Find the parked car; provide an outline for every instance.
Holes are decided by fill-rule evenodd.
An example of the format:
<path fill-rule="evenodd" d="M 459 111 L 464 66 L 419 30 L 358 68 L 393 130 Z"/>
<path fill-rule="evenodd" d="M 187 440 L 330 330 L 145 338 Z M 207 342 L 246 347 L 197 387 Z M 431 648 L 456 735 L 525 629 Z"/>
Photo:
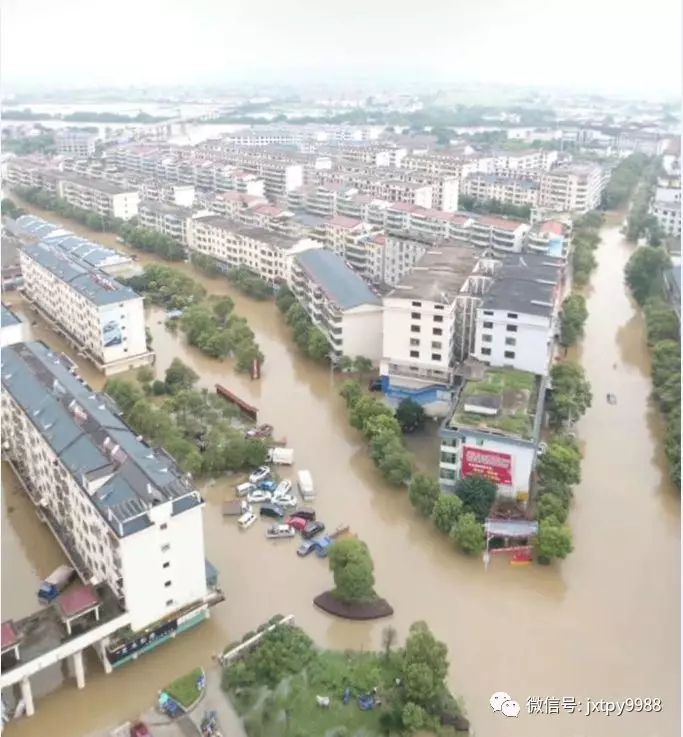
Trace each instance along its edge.
<path fill-rule="evenodd" d="M 317 540 L 307 540 L 302 543 L 297 550 L 297 555 L 301 557 L 305 557 L 311 554 L 318 548 L 318 544 Z"/>
<path fill-rule="evenodd" d="M 288 525 L 284 524 L 274 524 L 266 530 L 266 538 L 271 539 L 282 539 L 291 538 L 296 535 L 296 531 Z"/>
<path fill-rule="evenodd" d="M 297 507 L 297 501 L 295 497 L 291 494 L 287 494 L 281 495 L 276 492 L 272 499 L 273 502 L 280 506 L 291 509 Z"/>
<path fill-rule="evenodd" d="M 241 529 L 245 530 L 252 526 L 257 521 L 257 517 L 252 513 L 248 512 L 238 519 L 238 525 Z"/>
<path fill-rule="evenodd" d="M 316 520 L 316 513 L 314 508 L 308 507 L 302 507 L 296 510 L 295 516 L 296 516 L 310 522 Z"/>
<path fill-rule="evenodd" d="M 238 497 L 243 497 L 256 490 L 256 486 L 254 484 L 245 482 L 245 483 L 240 484 L 236 487 L 235 492 Z"/>
<path fill-rule="evenodd" d="M 278 484 L 275 493 L 278 496 L 283 495 L 287 495 L 291 494 L 293 486 L 291 480 L 285 479 Z"/>
<path fill-rule="evenodd" d="M 292 516 L 287 520 L 287 524 L 294 529 L 300 532 L 304 530 L 308 523 L 308 521 L 300 517 Z"/>
<path fill-rule="evenodd" d="M 311 521 L 313 522 L 308 522 L 304 528 L 301 532 L 302 537 L 306 540 L 310 540 L 317 535 L 322 533 L 326 529 L 323 523 L 319 521 Z"/>
<path fill-rule="evenodd" d="M 260 515 L 273 518 L 282 519 L 285 515 L 285 510 L 281 507 L 274 504 L 263 504 L 260 509 Z"/>
<path fill-rule="evenodd" d="M 247 500 L 250 504 L 258 504 L 268 502 L 271 500 L 271 493 L 257 489 L 248 495 Z"/>
<path fill-rule="evenodd" d="M 271 472 L 269 466 L 261 466 L 254 471 L 249 477 L 249 482 L 253 484 L 258 484 L 263 481 L 270 478 Z"/>
<path fill-rule="evenodd" d="M 258 484 L 258 489 L 271 493 L 271 494 L 275 492 L 278 486 L 276 482 L 271 479 L 263 481 Z"/>

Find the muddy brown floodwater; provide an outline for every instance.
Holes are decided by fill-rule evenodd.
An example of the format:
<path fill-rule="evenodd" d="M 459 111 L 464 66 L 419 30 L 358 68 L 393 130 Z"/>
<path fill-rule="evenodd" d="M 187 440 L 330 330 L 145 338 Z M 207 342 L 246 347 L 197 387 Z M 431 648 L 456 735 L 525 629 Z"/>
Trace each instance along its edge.
<path fill-rule="evenodd" d="M 335 378 L 298 355 L 272 303 L 255 303 L 233 292 L 224 281 L 199 278 L 212 293 L 230 293 L 254 330 L 267 358 L 260 383 L 236 375 L 229 364 L 206 359 L 163 328 L 161 312 L 151 310 L 149 322 L 161 372 L 176 355 L 195 368 L 206 387 L 219 381 L 260 408 L 260 416 L 295 448 L 297 467 L 310 469 L 317 484 L 319 516 L 330 526 L 347 521 L 369 545 L 375 562 L 377 589 L 397 610 L 392 623 L 404 637 L 411 622 L 424 619 L 449 648 L 451 689 L 463 697 L 478 735 L 541 737 L 672 737 L 680 734 L 680 499 L 668 480 L 661 448 L 662 425 L 649 400 L 651 388 L 642 321 L 624 290 L 622 272 L 630 251 L 615 228 L 605 228 L 588 302 L 590 312 L 581 358 L 593 387 L 595 402 L 577 429 L 586 453 L 571 520 L 576 550 L 560 567 L 514 567 L 497 558 L 486 571 L 480 559 L 465 559 L 412 512 L 406 494 L 386 487 L 373 469 L 358 435 L 349 427 Z M 258 526 L 241 535 L 233 522 L 223 522 L 219 506 L 229 490 L 220 482 L 206 487 L 205 537 L 208 558 L 217 566 L 228 601 L 215 608 L 210 622 L 107 677 L 91 660 L 86 689 L 79 693 L 70 681 L 38 702 L 36 716 L 11 725 L 6 734 L 21 737 L 48 732 L 54 737 L 69 737 L 132 716 L 148 705 L 164 682 L 200 663 L 210 665 L 212 653 L 276 613 L 292 614 L 319 644 L 335 648 L 378 647 L 385 622 L 373 624 L 334 621 L 313 608 L 310 600 L 330 583 L 330 575 L 323 561 L 296 558 L 294 544 L 267 544 Z M 56 549 L 6 475 L 3 523 L 3 616 L 17 616 L 32 608 L 36 581 L 59 561 Z M 660 698 L 664 709 L 656 714 L 530 716 L 524 703 L 531 696 L 603 699 Z M 490 694 L 506 690 L 523 705 L 519 720 L 507 720 L 489 709 Z M 35 334 L 61 349 L 51 333 L 36 325 Z M 114 245 L 114 237 L 92 234 L 68 223 L 94 239 Z M 434 446 L 422 441 L 417 444 L 434 458 Z M 608 391 L 617 395 L 617 406 L 606 404 Z M 92 371 L 83 369 L 88 380 L 99 383 Z"/>

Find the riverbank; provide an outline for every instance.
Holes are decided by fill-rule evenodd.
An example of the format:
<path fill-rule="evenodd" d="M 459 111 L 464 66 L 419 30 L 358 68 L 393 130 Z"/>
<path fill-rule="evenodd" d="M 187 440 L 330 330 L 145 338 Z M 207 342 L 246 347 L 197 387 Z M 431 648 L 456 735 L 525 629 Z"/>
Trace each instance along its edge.
<path fill-rule="evenodd" d="M 583 365 L 597 399 L 575 429 L 584 458 L 572 514 L 575 550 L 558 571 L 537 566 L 512 567 L 494 556 L 487 571 L 479 560 L 453 554 L 450 542 L 413 511 L 407 494 L 397 494 L 375 471 L 357 432 L 350 428 L 337 376 L 301 356 L 273 303 L 248 300 L 223 278 L 206 278 L 186 263 L 173 266 L 198 281 L 212 294 L 232 297 L 237 312 L 246 316 L 268 360 L 260 383 L 227 370 L 224 363 L 210 360 L 166 329 L 159 309 L 148 313 L 160 373 L 178 356 L 198 373 L 200 388 L 220 383 L 259 408 L 261 419 L 277 427 L 297 453 L 297 467 L 310 469 L 319 491 L 316 507 L 321 520 L 347 520 L 371 549 L 381 592 L 396 610 L 392 623 L 402 639 L 413 621 L 426 619 L 435 635 L 446 644 L 455 667 L 447 679 L 451 692 L 461 695 L 479 735 L 509 737 L 511 724 L 490 710 L 489 695 L 500 688 L 514 689 L 524 710 L 518 721 L 526 737 L 547 737 L 549 718 L 553 737 L 574 737 L 579 717 L 565 712 L 542 719 L 525 714 L 525 696 L 542 694 L 619 699 L 630 693 L 662 697 L 665 709 L 659 714 L 625 714 L 617 720 L 596 713 L 594 729 L 603 737 L 650 733 L 675 734 L 680 722 L 680 502 L 666 475 L 661 441 L 662 423 L 649 402 L 651 390 L 643 319 L 635 310 L 623 286 L 623 268 L 631 251 L 615 227 L 605 225 L 587 300 L 589 315 L 582 344 L 569 355 Z M 329 570 L 323 561 L 304 559 L 222 521 L 221 503 L 231 489 L 220 483 L 202 489 L 205 498 L 204 523 L 206 555 L 216 567 L 229 600 L 213 609 L 209 622 L 106 677 L 94 656 L 86 658 L 87 684 L 83 692 L 62 683 L 64 676 L 57 668 L 47 671 L 36 716 L 9 726 L 5 737 L 30 737 L 44 730 L 54 737 L 72 737 L 141 712 L 170 678 L 202 664 L 209 672 L 212 655 L 277 610 L 290 612 L 319 646 L 339 650 L 381 650 L 383 624 L 347 623 L 330 619 L 310 605 L 314 596 L 329 587 Z M 15 507 L 3 520 L 3 616 L 21 617 L 23 605 L 34 606 L 36 583 L 58 565 L 54 543 L 10 477 L 3 478 L 3 504 Z M 81 375 L 96 388 L 103 379 L 39 322 L 29 331 L 76 358 Z M 411 438 L 408 445 L 419 452 L 418 467 L 432 470 L 438 462 L 438 441 L 432 429 L 424 438 Z M 98 234 L 31 207 L 35 214 L 124 252 L 113 234 Z M 519 645 L 516 657 L 504 657 L 513 641 Z M 603 399 L 611 391 L 620 399 L 614 407 Z M 577 622 L 585 623 L 581 637 L 575 636 Z M 159 260 L 142 253 L 141 264 Z"/>

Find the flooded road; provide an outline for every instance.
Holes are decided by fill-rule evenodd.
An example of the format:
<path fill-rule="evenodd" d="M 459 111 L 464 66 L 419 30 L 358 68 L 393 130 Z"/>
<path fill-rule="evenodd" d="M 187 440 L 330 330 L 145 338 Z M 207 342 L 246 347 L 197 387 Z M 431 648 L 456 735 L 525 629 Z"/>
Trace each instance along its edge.
<path fill-rule="evenodd" d="M 235 374 L 229 364 L 207 359 L 163 328 L 161 312 L 151 311 L 150 321 L 160 374 L 176 355 L 197 370 L 205 387 L 219 381 L 261 409 L 259 415 L 295 448 L 297 467 L 310 469 L 317 485 L 319 517 L 330 527 L 346 521 L 368 543 L 375 562 L 377 589 L 396 609 L 392 623 L 403 638 L 411 622 L 424 618 L 449 648 L 451 689 L 463 698 L 478 735 L 541 737 L 672 737 L 680 732 L 680 503 L 668 480 L 659 443 L 663 426 L 647 401 L 651 390 L 643 325 L 624 291 L 622 273 L 630 251 L 614 228 L 606 228 L 588 301 L 590 315 L 581 357 L 594 390 L 594 404 L 577 428 L 585 451 L 582 480 L 570 520 L 575 534 L 575 553 L 558 568 L 514 567 L 496 558 L 486 572 L 480 559 L 470 560 L 455 553 L 430 524 L 414 516 L 405 493 L 383 486 L 356 432 L 350 428 L 334 377 L 301 357 L 271 303 L 255 303 L 235 293 L 224 281 L 198 277 L 212 293 L 230 293 L 255 332 L 266 358 L 261 383 Z M 319 644 L 336 648 L 378 647 L 385 622 L 374 624 L 339 622 L 315 610 L 310 601 L 332 582 L 324 562 L 297 558 L 292 541 L 266 542 L 258 525 L 241 535 L 233 521 L 223 522 L 219 506 L 229 492 L 220 482 L 206 488 L 205 537 L 208 557 L 217 568 L 228 600 L 214 609 L 211 621 L 108 677 L 91 665 L 86 689 L 79 693 L 70 683 L 38 702 L 36 717 L 12 724 L 6 735 L 22 737 L 49 730 L 52 737 L 71 737 L 139 713 L 166 681 L 200 663 L 210 666 L 211 654 L 278 612 L 293 615 Z M 42 539 L 48 533 L 28 519 L 28 501 L 11 498 L 16 511 L 3 517 L 3 555 L 27 559 L 3 577 L 4 590 L 31 608 L 36 579 L 56 564 L 51 543 L 20 543 L 5 530 Z M 619 716 L 526 715 L 527 697 L 592 699 L 661 698 L 662 713 Z M 518 721 L 492 714 L 488 701 L 492 692 L 506 690 L 523 705 Z M 5 593 L 2 610 L 21 614 Z M 114 236 L 89 234 L 91 238 L 114 245 Z M 618 404 L 610 407 L 604 399 L 607 392 L 617 394 Z M 4 505 L 9 504 L 6 479 Z M 83 373 L 92 382 L 93 371 Z"/>

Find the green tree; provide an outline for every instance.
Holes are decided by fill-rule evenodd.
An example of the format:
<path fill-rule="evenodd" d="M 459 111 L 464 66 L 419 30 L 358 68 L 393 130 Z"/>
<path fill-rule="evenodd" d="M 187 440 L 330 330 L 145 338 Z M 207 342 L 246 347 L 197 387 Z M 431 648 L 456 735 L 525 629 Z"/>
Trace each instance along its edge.
<path fill-rule="evenodd" d="M 649 247 L 635 249 L 627 264 L 625 271 L 626 282 L 636 302 L 642 305 L 649 299 L 661 295 L 663 288 L 663 278 L 666 271 L 671 268 L 671 261 L 667 252 L 663 248 Z"/>
<path fill-rule="evenodd" d="M 556 494 L 549 491 L 541 495 L 536 506 L 535 517 L 538 521 L 551 517 L 557 519 L 562 525 L 566 522 L 568 515 L 568 505 L 565 500 Z"/>
<path fill-rule="evenodd" d="M 373 564 L 367 545 L 356 538 L 341 538 L 334 542 L 329 551 L 329 565 L 334 577 L 335 587 L 335 596 L 345 603 L 358 603 L 370 601 L 375 598 Z"/>
<path fill-rule="evenodd" d="M 647 332 L 648 344 L 651 346 L 663 340 L 671 340 L 678 341 L 680 334 L 680 327 L 677 315 L 673 309 L 664 301 L 658 298 L 650 299 L 645 305 L 644 310 Z"/>
<path fill-rule="evenodd" d="M 327 339 L 319 329 L 314 327 L 309 331 L 306 352 L 309 357 L 315 361 L 320 362 L 324 362 L 329 360 L 331 347 Z"/>
<path fill-rule="evenodd" d="M 419 621 L 411 625 L 404 649 L 404 676 L 410 667 L 417 664 L 425 665 L 433 675 L 435 689 L 439 689 L 443 684 L 448 672 L 448 651 L 446 645 L 436 639 L 425 622 Z"/>
<path fill-rule="evenodd" d="M 362 375 L 369 373 L 372 369 L 372 360 L 363 356 L 356 356 L 353 361 L 354 369 L 356 372 Z"/>
<path fill-rule="evenodd" d="M 228 295 L 217 300 L 213 305 L 213 312 L 217 319 L 223 324 L 225 324 L 228 318 L 234 311 L 234 301 Z"/>
<path fill-rule="evenodd" d="M 486 541 L 484 529 L 482 525 L 475 517 L 473 513 L 469 512 L 460 516 L 455 523 L 450 531 L 449 536 L 452 542 L 463 552 L 467 554 L 474 555 L 482 552 L 486 546 Z"/>
<path fill-rule="evenodd" d="M 587 381 L 582 366 L 569 362 L 562 362 L 552 367 L 550 374 L 552 388 L 547 405 L 547 409 L 551 426 L 557 428 L 561 427 L 567 423 L 573 423 L 583 416 L 592 403 L 592 394 L 589 382 Z"/>
<path fill-rule="evenodd" d="M 571 486 L 578 484 L 581 479 L 581 456 L 579 450 L 573 445 L 557 442 L 552 442 L 547 449 L 539 459 L 537 465 L 537 474 L 542 485 L 550 490 L 553 486 L 565 484 Z"/>
<path fill-rule="evenodd" d="M 463 509 L 463 503 L 460 497 L 453 494 L 444 494 L 439 496 L 435 503 L 432 513 L 432 519 L 438 530 L 447 535 L 455 524 L 462 513 Z"/>
<path fill-rule="evenodd" d="M 382 631 L 382 649 L 384 650 L 385 658 L 388 659 L 390 655 L 391 651 L 397 640 L 397 632 L 395 628 L 391 626 L 385 626 Z"/>
<path fill-rule="evenodd" d="M 153 382 L 152 387 L 152 393 L 156 396 L 160 396 L 166 394 L 167 388 L 165 382 L 157 379 Z"/>
<path fill-rule="evenodd" d="M 404 705 L 401 716 L 402 725 L 404 729 L 408 734 L 412 734 L 421 731 L 427 726 L 429 718 L 426 711 L 419 705 L 413 702 L 409 702 Z"/>
<path fill-rule="evenodd" d="M 278 290 L 276 296 L 276 305 L 278 309 L 282 314 L 286 314 L 291 307 L 296 303 L 296 298 L 292 291 L 287 286 L 281 286 Z"/>
<path fill-rule="evenodd" d="M 396 487 L 403 487 L 408 483 L 412 475 L 412 457 L 403 447 L 400 452 L 392 450 L 385 455 L 378 463 L 378 467 L 384 478 L 392 485 Z"/>
<path fill-rule="evenodd" d="M 560 342 L 562 346 L 567 347 L 573 346 L 583 335 L 585 325 L 588 315 L 585 298 L 579 294 L 572 294 L 564 300 L 560 315 L 560 324 L 561 328 L 560 337 Z"/>
<path fill-rule="evenodd" d="M 426 517 L 431 517 L 436 503 L 441 495 L 439 484 L 433 477 L 423 473 L 416 473 L 411 480 L 409 493 L 411 503 L 416 510 Z"/>
<path fill-rule="evenodd" d="M 144 366 L 139 369 L 137 373 L 137 377 L 138 381 L 142 384 L 150 384 L 154 379 L 154 370 L 148 366 Z"/>
<path fill-rule="evenodd" d="M 671 376 L 681 372 L 681 356 L 680 345 L 677 341 L 669 340 L 664 340 L 656 344 L 653 349 L 652 356 L 652 377 L 655 388 L 662 387 Z"/>
<path fill-rule="evenodd" d="M 410 433 L 423 428 L 426 421 L 426 416 L 424 408 L 417 402 L 409 398 L 401 400 L 396 411 L 395 416 L 399 423 L 403 432 Z"/>
<path fill-rule="evenodd" d="M 353 367 L 353 359 L 345 355 L 339 357 L 337 363 L 337 367 L 340 371 L 345 372 L 350 371 Z"/>
<path fill-rule="evenodd" d="M 348 408 L 353 408 L 362 395 L 362 388 L 359 382 L 351 380 L 346 380 L 342 385 L 339 393 L 344 399 Z"/>
<path fill-rule="evenodd" d="M 121 379 L 109 379 L 104 386 L 104 393 L 111 397 L 122 411 L 124 415 L 128 415 L 137 402 L 143 399 L 143 395 L 139 388 L 132 383 Z"/>
<path fill-rule="evenodd" d="M 364 433 L 367 438 L 371 440 L 375 437 L 381 435 L 390 434 L 398 438 L 401 434 L 401 429 L 399 424 L 395 418 L 391 416 L 390 412 L 386 414 L 382 413 L 377 413 L 369 417 L 364 424 Z"/>
<path fill-rule="evenodd" d="M 178 358 L 174 358 L 165 373 L 165 383 L 170 394 L 185 389 L 191 389 L 198 380 L 199 376 L 192 368 L 185 364 Z"/>
<path fill-rule="evenodd" d="M 479 522 L 483 522 L 489 514 L 492 506 L 497 494 L 497 485 L 491 480 L 479 475 L 473 475 L 459 480 L 458 480 L 455 487 L 455 494 L 463 501 L 463 512 L 472 512 Z"/>
<path fill-rule="evenodd" d="M 538 533 L 535 539 L 535 549 L 537 557 L 539 563 L 548 564 L 555 559 L 565 559 L 573 550 L 573 543 L 571 529 L 567 526 L 561 524 L 555 517 L 547 517 L 539 522 L 539 528 Z"/>

